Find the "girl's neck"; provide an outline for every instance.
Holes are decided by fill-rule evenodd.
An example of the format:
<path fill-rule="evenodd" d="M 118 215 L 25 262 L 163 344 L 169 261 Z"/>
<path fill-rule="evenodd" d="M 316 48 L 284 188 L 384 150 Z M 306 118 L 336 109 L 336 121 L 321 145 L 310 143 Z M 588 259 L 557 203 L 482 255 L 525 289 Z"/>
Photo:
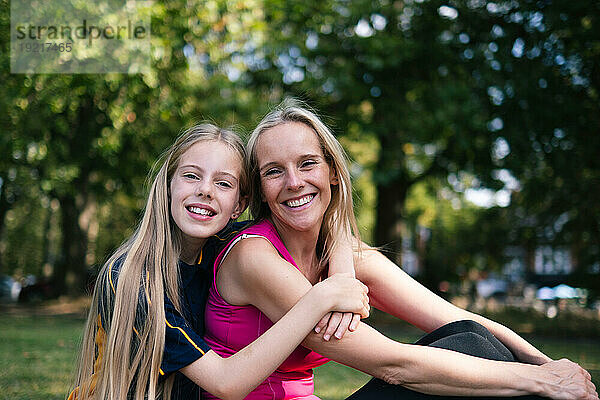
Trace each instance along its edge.
<path fill-rule="evenodd" d="M 274 225 L 286 248 L 296 263 L 301 272 L 313 283 L 316 283 L 320 275 L 320 268 L 316 250 L 319 236 L 319 227 L 308 231 L 299 231 L 291 229 L 286 225 L 281 223 L 274 218 L 268 220 Z"/>
<path fill-rule="evenodd" d="M 184 238 L 182 241 L 182 247 L 179 259 L 187 264 L 191 265 L 195 264 L 201 251 L 206 239 Z"/>

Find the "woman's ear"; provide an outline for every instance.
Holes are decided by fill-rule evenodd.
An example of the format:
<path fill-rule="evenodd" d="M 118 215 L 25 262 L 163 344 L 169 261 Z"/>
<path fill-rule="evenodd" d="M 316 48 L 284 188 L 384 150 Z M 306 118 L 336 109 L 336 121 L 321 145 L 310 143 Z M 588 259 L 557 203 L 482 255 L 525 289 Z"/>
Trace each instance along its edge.
<path fill-rule="evenodd" d="M 337 185 L 339 184 L 339 180 L 336 172 L 335 169 L 331 168 L 330 177 L 330 184 L 333 185 Z"/>
<path fill-rule="evenodd" d="M 231 216 L 231 219 L 235 220 L 236 219 L 242 214 L 248 205 L 248 196 L 240 196 L 240 198 L 237 205 L 234 209 Z"/>

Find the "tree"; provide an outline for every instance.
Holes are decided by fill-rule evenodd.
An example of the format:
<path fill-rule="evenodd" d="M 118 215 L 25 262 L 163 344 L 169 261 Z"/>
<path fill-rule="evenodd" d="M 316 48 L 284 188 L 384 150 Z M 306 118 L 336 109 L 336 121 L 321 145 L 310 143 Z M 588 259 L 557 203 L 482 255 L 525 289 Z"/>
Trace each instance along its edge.
<path fill-rule="evenodd" d="M 558 229 L 552 240 L 587 248 L 578 257 L 595 261 L 599 252 L 597 195 L 598 163 L 593 150 L 598 140 L 598 31 L 598 5 L 584 2 L 482 1 L 346 1 L 331 0 L 317 3 L 270 1 L 265 8 L 273 39 L 266 44 L 264 68 L 258 68 L 251 74 L 254 85 L 271 85 L 278 80 L 282 89 L 313 100 L 326 113 L 335 115 L 342 134 L 373 136 L 379 143 L 379 154 L 374 173 L 377 195 L 375 245 L 390 243 L 399 255 L 401 224 L 407 192 L 414 184 L 430 177 L 447 178 L 465 170 L 474 176 L 474 187 L 511 190 L 506 183 L 515 180 L 521 184 L 515 214 L 525 225 L 535 219 L 536 240 L 544 240 L 545 232 Z"/>
<path fill-rule="evenodd" d="M 486 60 L 478 70 L 489 97 L 490 126 L 495 138 L 492 154 L 497 175 L 509 171 L 519 182 L 521 188 L 510 209 L 517 240 L 531 245 L 542 244 L 561 245 L 572 249 L 581 272 L 593 271 L 600 255 L 599 192 L 600 165 L 594 150 L 599 146 L 600 118 L 600 102 L 598 96 L 600 88 L 600 22 L 598 18 L 599 5 L 592 2 L 521 2 L 481 3 L 474 7 L 460 8 L 463 21 L 480 21 L 481 26 L 465 23 L 465 31 L 474 41 L 469 46 L 473 53 L 473 59 Z"/>
<path fill-rule="evenodd" d="M 486 128 L 487 116 L 477 85 L 473 84 L 470 71 L 454 40 L 446 40 L 447 35 L 454 36 L 459 28 L 453 19 L 443 15 L 443 3 L 435 1 L 417 2 L 326 1 L 317 3 L 287 2 L 283 4 L 270 3 L 268 19 L 275 32 L 283 32 L 282 38 L 271 46 L 273 64 L 282 72 L 284 87 L 317 99 L 321 108 L 339 118 L 338 125 L 344 133 L 358 132 L 375 137 L 379 143 L 379 154 L 374 173 L 377 194 L 375 244 L 388 246 L 399 256 L 401 243 L 400 224 L 404 218 L 404 205 L 408 191 L 416 183 L 432 176 L 441 177 L 464 168 L 483 167 L 490 165 L 489 148 L 492 142 Z M 260 84 L 272 76 L 260 71 L 254 74 L 254 81 Z"/>
<path fill-rule="evenodd" d="M 56 294 L 81 292 L 91 265 L 102 261 L 103 257 L 90 253 L 90 230 L 102 209 L 127 204 L 137 211 L 143 204 L 143 183 L 146 173 L 160 153 L 187 124 L 212 116 L 219 116 L 221 123 L 237 121 L 231 115 L 249 115 L 255 103 L 252 94 L 236 87 L 233 79 L 228 76 L 235 65 L 232 55 L 238 46 L 245 46 L 248 24 L 255 24 L 251 10 L 240 2 L 211 1 L 192 5 L 179 0 L 153 4 L 152 38 L 154 47 L 152 69 L 149 74 L 61 75 L 10 75 L 7 56 L 2 59 L 2 73 L 9 89 L 1 99 L 7 111 L 3 121 L 7 134 L 2 139 L 2 192 L 0 214 L 2 224 L 10 193 L 16 193 L 25 185 L 33 185 L 47 199 L 46 203 L 58 202 L 60 217 L 60 256 L 54 266 L 52 280 Z M 118 244 L 126 233 L 122 232 L 106 233 L 109 242 L 100 240 L 106 248 Z M 8 31 L 8 4 L 4 0 L 1 21 Z M 45 207 L 35 195 L 20 200 L 31 203 L 31 207 Z M 18 170 L 18 180 L 6 178 Z M 122 193 L 138 201 L 123 201 Z M 19 245 L 15 242 L 10 242 L 11 249 Z M 5 50 L 10 44 L 4 40 Z"/>

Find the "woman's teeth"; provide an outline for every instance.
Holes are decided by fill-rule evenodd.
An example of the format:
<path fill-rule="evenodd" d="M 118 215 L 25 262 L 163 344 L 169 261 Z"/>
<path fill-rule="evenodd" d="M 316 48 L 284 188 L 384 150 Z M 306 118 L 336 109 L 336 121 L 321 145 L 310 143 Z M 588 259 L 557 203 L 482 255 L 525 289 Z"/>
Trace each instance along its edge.
<path fill-rule="evenodd" d="M 314 195 L 307 195 L 299 199 L 291 200 L 285 202 L 286 205 L 290 207 L 299 207 L 310 202 L 314 197 Z"/>
<path fill-rule="evenodd" d="M 214 213 L 205 208 L 190 206 L 192 207 L 188 207 L 188 210 L 193 213 L 206 216 L 213 216 L 214 214 Z"/>

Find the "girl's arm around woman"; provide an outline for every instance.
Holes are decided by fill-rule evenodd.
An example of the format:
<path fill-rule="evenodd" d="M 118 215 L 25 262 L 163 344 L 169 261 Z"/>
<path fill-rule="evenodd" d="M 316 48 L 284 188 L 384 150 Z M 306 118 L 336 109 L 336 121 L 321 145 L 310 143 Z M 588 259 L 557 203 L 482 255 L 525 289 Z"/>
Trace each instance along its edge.
<path fill-rule="evenodd" d="M 181 372 L 205 390 L 222 399 L 242 399 L 277 368 L 302 341 L 324 314 L 333 310 L 356 313 L 366 318 L 369 314 L 367 287 L 352 277 L 342 274 L 337 274 L 314 286 L 273 326 L 266 333 L 237 353 L 228 358 L 223 358 L 212 350 L 191 364 L 181 369 Z"/>

